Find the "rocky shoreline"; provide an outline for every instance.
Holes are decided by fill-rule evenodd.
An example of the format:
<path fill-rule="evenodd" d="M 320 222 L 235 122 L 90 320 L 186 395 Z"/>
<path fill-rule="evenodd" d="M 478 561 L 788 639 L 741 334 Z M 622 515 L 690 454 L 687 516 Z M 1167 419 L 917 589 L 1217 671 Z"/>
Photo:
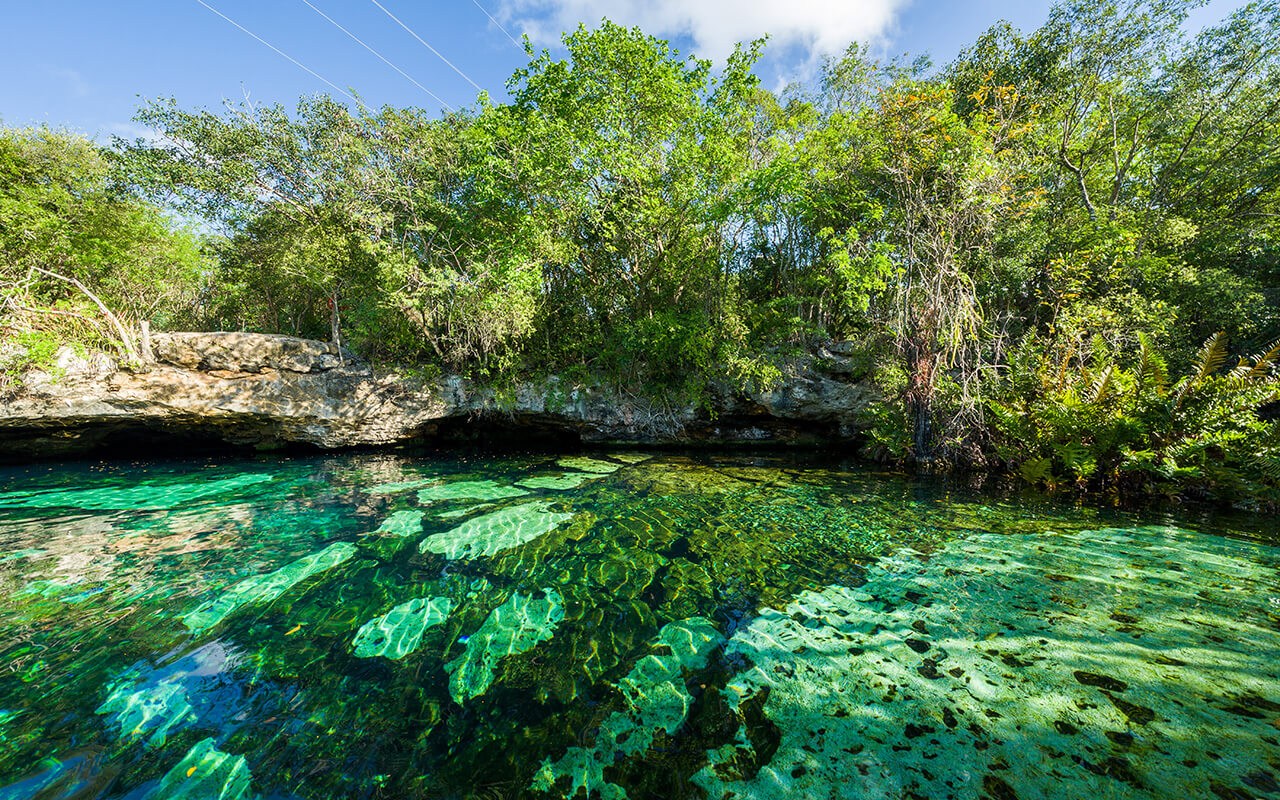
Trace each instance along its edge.
<path fill-rule="evenodd" d="M 458 376 L 425 379 L 408 372 L 377 370 L 348 353 L 339 354 L 327 343 L 279 335 L 215 332 L 158 334 L 153 343 L 154 362 L 145 370 L 126 370 L 104 354 L 81 356 L 67 349 L 59 353 L 55 370 L 29 373 L 10 397 L 0 397 L 0 457 L 9 461 L 89 455 L 146 455 L 149 448 L 191 444 L 267 449 L 300 445 L 331 449 L 507 439 L 515 442 L 549 436 L 571 442 L 663 445 L 708 444 L 812 445 L 858 440 L 880 395 L 871 383 L 859 379 L 846 347 L 837 342 L 815 349 L 814 357 L 787 370 L 779 384 L 767 391 L 742 392 L 725 385 L 710 385 L 707 404 L 666 406 L 607 385 L 575 383 L 555 376 L 496 389 Z"/>

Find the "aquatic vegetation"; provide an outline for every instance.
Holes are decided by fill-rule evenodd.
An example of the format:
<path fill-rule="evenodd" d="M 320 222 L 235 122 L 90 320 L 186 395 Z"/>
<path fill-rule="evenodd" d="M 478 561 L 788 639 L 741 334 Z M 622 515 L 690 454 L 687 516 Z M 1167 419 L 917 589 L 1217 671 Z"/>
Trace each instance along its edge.
<path fill-rule="evenodd" d="M 184 623 L 194 633 L 199 633 L 217 624 L 242 605 L 272 601 L 303 580 L 338 565 L 349 559 L 356 551 L 355 545 L 344 542 L 335 542 L 317 553 L 304 557 L 273 572 L 248 578 L 232 587 L 216 599 L 206 602 L 182 618 Z"/>
<path fill-rule="evenodd" d="M 478 630 L 467 639 L 465 652 L 445 665 L 449 678 L 450 694 L 458 704 L 482 694 L 491 686 L 498 661 L 505 656 L 525 651 L 550 638 L 564 617 L 564 610 L 560 595 L 553 590 L 546 589 L 542 600 L 516 593 L 505 603 L 492 611 Z"/>
<path fill-rule="evenodd" d="M 589 473 L 577 473 L 555 476 L 543 476 L 524 479 L 516 482 L 516 486 L 529 489 L 542 489 L 561 490 L 574 489 L 591 480 L 595 480 L 596 476 Z"/>
<path fill-rule="evenodd" d="M 508 486 L 504 486 L 493 480 L 478 480 L 476 481 L 461 481 L 429 487 L 418 492 L 418 500 L 423 504 L 447 500 L 496 500 L 527 495 L 528 491 Z"/>
<path fill-rule="evenodd" d="M 656 732 L 661 730 L 673 736 L 688 714 L 692 700 L 684 685 L 684 670 L 704 667 L 708 653 L 722 641 L 722 636 L 708 619 L 692 618 L 668 624 L 662 628 L 655 643 L 655 652 L 642 658 L 618 686 L 626 708 L 609 716 L 600 726 L 593 747 L 572 747 L 556 762 L 544 761 L 530 788 L 546 792 L 555 789 L 565 797 L 574 797 L 581 789 L 590 794 L 598 791 L 604 800 L 618 800 L 627 796 L 625 789 L 606 780 L 604 770 L 623 758 L 643 753 L 651 746 Z"/>
<path fill-rule="evenodd" d="M 588 457 L 568 457 L 559 459 L 555 462 L 562 467 L 590 473 L 607 474 L 617 471 L 623 465 Z"/>
<path fill-rule="evenodd" d="M 188 483 L 156 482 L 96 489 L 74 489 L 0 492 L 0 507 L 41 508 L 76 508 L 90 510 L 161 510 L 175 508 L 197 501 L 235 492 L 241 489 L 273 480 L 271 475 L 259 473 L 247 473 L 228 478 Z"/>
<path fill-rule="evenodd" d="M 1248 559 L 1246 548 L 1187 541 L 1187 534 L 1170 528 L 1091 531 L 1074 537 L 978 535 L 922 562 L 906 554 L 882 561 L 878 577 L 855 590 L 838 586 L 802 594 L 782 611 L 766 609 L 726 645 L 726 659 L 750 666 L 730 682 L 725 692 L 741 723 L 736 740 L 710 753 L 710 764 L 693 778 L 713 798 L 829 797 L 832 785 L 846 787 L 854 796 L 903 791 L 928 797 L 952 796 L 956 777 L 963 774 L 992 796 L 1133 797 L 1202 795 L 1205 784 L 1222 786 L 1227 797 L 1242 775 L 1266 771 L 1268 724 L 1249 706 L 1280 709 L 1270 698 L 1280 697 L 1280 665 L 1257 663 L 1255 653 L 1280 650 L 1280 632 L 1267 620 L 1260 596 L 1274 576 Z M 1223 587 L 1246 611 L 1245 616 L 1197 602 L 1203 587 Z M 763 752 L 751 732 L 761 714 L 780 737 Z M 1232 752 L 1229 763 L 1205 754 Z"/>
<path fill-rule="evenodd" d="M 0 509 L 0 554 L 0 603 L 0 627 L 11 632 L 0 661 L 0 800 L 52 797 L 114 798 L 179 797 L 553 797 L 702 799 L 855 796 L 990 798 L 1267 796 L 1280 756 L 1273 722 L 1280 713 L 1280 549 L 1267 545 L 1276 521 L 1218 515 L 1211 527 L 1234 538 L 1175 528 L 1139 528 L 1132 513 L 1103 508 L 1043 507 L 1014 498 L 777 456 L 657 455 L 613 473 L 586 473 L 577 487 L 531 491 L 515 482 L 556 474 L 547 455 L 496 459 L 468 454 L 453 460 L 351 455 L 199 466 L 209 482 L 258 469 L 277 477 L 187 509 Z M 529 496 L 415 502 L 415 492 L 460 484 L 529 492 Z M 410 489 L 390 502 L 363 489 L 417 473 L 467 478 Z M 59 467 L 0 472 L 7 491 L 52 485 Z M 83 490 L 119 486 L 122 474 L 85 469 L 74 478 Z M 145 480 L 192 483 L 169 463 Z"/>
<path fill-rule="evenodd" d="M 397 660 L 414 651 L 419 645 L 426 629 L 444 622 L 452 609 L 453 603 L 449 598 L 441 597 L 416 598 L 396 606 L 384 615 L 371 620 L 363 625 L 356 634 L 354 644 L 355 654 L 360 657 L 384 656 L 392 660 Z"/>
<path fill-rule="evenodd" d="M 491 556 L 535 539 L 572 517 L 570 513 L 552 512 L 550 501 L 535 501 L 512 506 L 468 520 L 450 530 L 427 537 L 420 545 L 421 552 L 440 553 L 451 559 Z"/>
<path fill-rule="evenodd" d="M 422 522 L 426 512 L 415 510 L 400 510 L 392 513 L 373 533 L 383 535 L 402 537 L 416 536 L 422 532 Z"/>
<path fill-rule="evenodd" d="M 212 737 L 199 742 L 171 769 L 162 777 L 157 787 L 148 796 L 148 800 L 242 800 L 250 788 L 251 776 L 244 756 L 227 754 L 215 748 Z"/>

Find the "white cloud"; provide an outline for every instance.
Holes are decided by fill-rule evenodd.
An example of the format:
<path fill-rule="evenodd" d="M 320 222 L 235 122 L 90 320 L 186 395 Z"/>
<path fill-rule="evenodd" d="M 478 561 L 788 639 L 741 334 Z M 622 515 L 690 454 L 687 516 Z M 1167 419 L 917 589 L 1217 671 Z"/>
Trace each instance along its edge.
<path fill-rule="evenodd" d="M 719 60 L 728 55 L 736 42 L 746 42 L 769 33 L 771 48 L 801 47 L 812 54 L 839 52 L 852 41 L 870 41 L 886 35 L 898 12 L 908 0 L 503 0 L 502 17 L 515 23 L 537 43 L 555 43 L 561 31 L 575 29 L 580 22 L 592 28 L 604 17 L 620 24 L 639 27 L 647 33 L 664 37 L 690 36 L 699 55 Z"/>

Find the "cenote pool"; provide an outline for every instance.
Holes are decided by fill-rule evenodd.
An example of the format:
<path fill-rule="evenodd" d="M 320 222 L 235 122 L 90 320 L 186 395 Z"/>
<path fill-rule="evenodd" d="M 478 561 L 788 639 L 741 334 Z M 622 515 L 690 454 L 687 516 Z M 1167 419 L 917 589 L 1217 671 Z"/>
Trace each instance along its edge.
<path fill-rule="evenodd" d="M 771 455 L 678 455 L 608 452 L 566 455 L 358 455 L 316 458 L 48 465 L 0 470 L 0 799 L 53 798 L 624 798 L 1280 798 L 1280 555 L 1273 518 L 1128 513 L 1050 504 L 873 472 L 865 467 Z"/>

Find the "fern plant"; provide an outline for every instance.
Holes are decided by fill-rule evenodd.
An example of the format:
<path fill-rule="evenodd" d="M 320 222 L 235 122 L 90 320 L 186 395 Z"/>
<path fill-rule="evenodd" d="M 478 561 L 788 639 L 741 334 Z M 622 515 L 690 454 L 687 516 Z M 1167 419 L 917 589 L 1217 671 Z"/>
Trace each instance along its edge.
<path fill-rule="evenodd" d="M 989 404 L 999 455 L 1028 482 L 1050 487 L 1100 485 L 1128 489 L 1173 492 L 1199 487 L 1223 497 L 1249 496 L 1275 501 L 1280 483 L 1280 424 L 1263 418 L 1258 411 L 1280 398 L 1280 343 L 1264 352 L 1238 359 L 1236 366 L 1226 369 L 1229 353 L 1226 335 L 1218 332 L 1202 345 L 1188 374 L 1171 384 L 1166 360 L 1143 335 L 1127 369 L 1098 347 L 1086 364 L 1063 365 L 1041 358 L 1015 362 L 1036 369 L 1033 381 L 1022 375 L 1009 383 L 1023 390 Z"/>

